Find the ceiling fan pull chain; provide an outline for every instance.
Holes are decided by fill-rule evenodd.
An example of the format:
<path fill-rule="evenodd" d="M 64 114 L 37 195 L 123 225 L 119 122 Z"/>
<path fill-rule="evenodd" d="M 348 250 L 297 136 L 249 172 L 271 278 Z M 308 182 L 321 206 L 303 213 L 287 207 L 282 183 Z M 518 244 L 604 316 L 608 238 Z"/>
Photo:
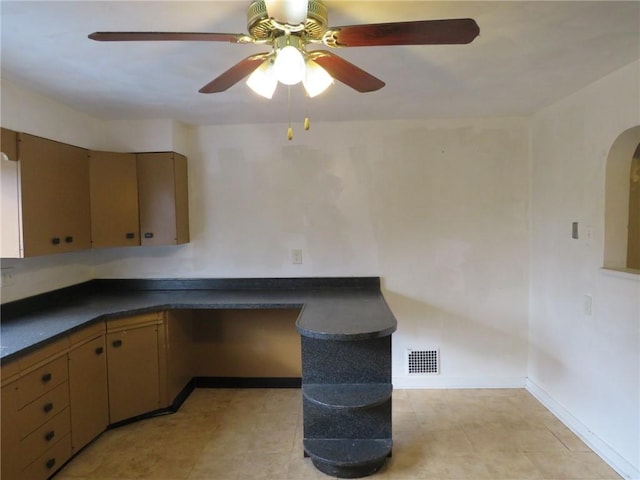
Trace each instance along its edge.
<path fill-rule="evenodd" d="M 305 117 L 303 125 L 304 130 L 307 131 L 310 129 L 310 122 L 308 112 L 309 99 L 309 95 L 306 91 L 305 94 Z"/>
<path fill-rule="evenodd" d="M 288 100 L 287 98 L 288 108 L 288 124 L 287 137 L 290 142 L 293 138 L 293 130 L 291 124 L 291 86 L 287 86 L 287 92 Z"/>

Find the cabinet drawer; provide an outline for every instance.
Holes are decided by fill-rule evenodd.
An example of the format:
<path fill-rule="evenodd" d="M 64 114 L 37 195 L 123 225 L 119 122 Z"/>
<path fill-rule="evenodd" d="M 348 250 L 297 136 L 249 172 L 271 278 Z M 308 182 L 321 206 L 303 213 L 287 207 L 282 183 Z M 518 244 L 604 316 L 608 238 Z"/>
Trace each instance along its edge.
<path fill-rule="evenodd" d="M 71 452 L 71 444 L 70 435 L 66 435 L 29 465 L 22 471 L 22 478 L 32 480 L 44 480 L 51 476 L 55 472 L 70 458 Z"/>
<path fill-rule="evenodd" d="M 23 408 L 19 412 L 21 433 L 20 437 L 24 438 L 46 422 L 54 417 L 68 407 L 69 403 L 69 399 L 68 382 L 65 382 Z"/>
<path fill-rule="evenodd" d="M 31 368 L 37 366 L 36 364 L 46 361 L 49 357 L 62 354 L 68 349 L 69 343 L 68 337 L 63 338 L 39 348 L 31 353 L 24 356 L 18 359 L 18 363 L 22 372 L 24 373 L 28 372 Z"/>
<path fill-rule="evenodd" d="M 70 342 L 72 348 L 77 345 L 105 333 L 105 324 L 103 320 L 98 323 L 91 325 L 69 335 Z"/>
<path fill-rule="evenodd" d="M 3 386 L 10 383 L 14 380 L 18 378 L 20 371 L 19 366 L 17 360 L 6 364 L 3 364 L 0 370 L 0 381 Z"/>
<path fill-rule="evenodd" d="M 21 458 L 23 467 L 28 465 L 50 448 L 56 443 L 69 434 L 70 430 L 70 412 L 69 407 L 65 409 L 22 440 L 20 443 Z"/>
<path fill-rule="evenodd" d="M 57 359 L 37 369 L 20 379 L 18 384 L 19 406 L 21 408 L 46 393 L 62 383 L 67 381 L 68 377 L 68 362 L 66 356 L 62 356 Z"/>
<path fill-rule="evenodd" d="M 0 422 L 0 478 L 3 480 L 13 480 L 20 479 L 20 466 L 18 461 L 19 453 L 19 447 L 20 429 L 17 404 L 17 382 L 2 386 L 0 393 L 0 405 L 1 409 Z"/>
<path fill-rule="evenodd" d="M 111 332 L 129 328 L 136 326 L 143 326 L 149 324 L 154 324 L 161 323 L 164 318 L 164 311 L 148 313 L 117 319 L 109 320 L 107 323 L 107 332 Z"/>

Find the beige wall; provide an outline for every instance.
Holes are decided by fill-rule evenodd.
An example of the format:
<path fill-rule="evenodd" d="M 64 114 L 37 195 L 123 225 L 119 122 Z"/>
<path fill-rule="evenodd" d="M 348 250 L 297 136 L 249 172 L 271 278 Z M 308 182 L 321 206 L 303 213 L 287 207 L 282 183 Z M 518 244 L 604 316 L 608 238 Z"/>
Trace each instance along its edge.
<path fill-rule="evenodd" d="M 605 211 L 605 174 L 610 150 L 620 134 L 640 124 L 640 62 L 636 62 L 538 113 L 533 118 L 532 141 L 532 177 L 531 296 L 529 377 L 530 387 L 557 413 L 601 454 L 630 478 L 638 478 L 640 465 L 640 316 L 640 275 L 603 271 Z M 581 231 L 591 225 L 592 238 L 571 239 L 571 224 L 579 221 Z M 592 299 L 591 315 L 585 309 L 585 297 Z M 628 182 L 630 158 L 625 171 L 624 183 Z"/>
<path fill-rule="evenodd" d="M 144 250 L 107 250 L 94 252 L 95 273 L 97 277 L 161 276 L 208 277 L 261 277 L 381 275 L 385 294 L 401 325 L 394 337 L 394 382 L 400 386 L 523 386 L 526 373 L 528 291 L 528 121 L 522 118 L 421 121 L 314 123 L 313 129 L 289 143 L 284 136 L 286 125 L 213 126 L 193 128 L 189 153 L 191 237 L 190 245 Z M 441 349 L 442 375 L 411 377 L 405 372 L 406 353 L 408 349 Z M 303 249 L 303 265 L 291 264 L 290 249 Z"/>

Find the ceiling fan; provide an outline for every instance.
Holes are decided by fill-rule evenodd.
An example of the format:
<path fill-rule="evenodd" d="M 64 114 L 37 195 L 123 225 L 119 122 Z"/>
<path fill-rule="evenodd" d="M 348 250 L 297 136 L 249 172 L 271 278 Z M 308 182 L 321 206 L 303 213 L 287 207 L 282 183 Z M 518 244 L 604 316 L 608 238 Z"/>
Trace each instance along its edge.
<path fill-rule="evenodd" d="M 265 97 L 271 98 L 278 82 L 290 85 L 302 82 L 309 96 L 315 96 L 329 86 L 335 79 L 360 92 L 371 92 L 384 87 L 384 82 L 328 50 L 307 51 L 307 45 L 322 45 L 333 48 L 369 46 L 467 44 L 474 40 L 479 33 L 479 27 L 472 18 L 366 24 L 332 27 L 328 27 L 328 10 L 321 0 L 255 0 L 249 6 L 247 12 L 247 29 L 250 34 L 178 32 L 93 32 L 88 38 L 98 41 L 208 41 L 247 44 L 264 44 L 272 47 L 270 51 L 249 56 L 233 66 L 200 89 L 200 93 L 214 93 L 224 91 L 249 75 L 247 83 L 254 91 Z"/>

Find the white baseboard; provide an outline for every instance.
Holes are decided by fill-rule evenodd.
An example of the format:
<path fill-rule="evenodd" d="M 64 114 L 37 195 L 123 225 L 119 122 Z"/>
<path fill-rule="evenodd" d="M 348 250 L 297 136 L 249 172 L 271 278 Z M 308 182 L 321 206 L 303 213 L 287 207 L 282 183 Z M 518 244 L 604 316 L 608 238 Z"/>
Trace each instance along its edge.
<path fill-rule="evenodd" d="M 449 377 L 438 375 L 413 375 L 409 376 L 394 376 L 392 380 L 394 388 L 399 389 L 444 388 L 459 389 L 509 388 L 525 388 L 526 384 L 526 378 L 522 377 Z"/>
<path fill-rule="evenodd" d="M 528 378 L 526 381 L 526 389 L 530 393 L 549 410 L 590 448 L 621 476 L 626 479 L 633 480 L 640 480 L 640 471 L 625 459 L 584 425 L 566 409 L 552 398 L 549 394 Z"/>

